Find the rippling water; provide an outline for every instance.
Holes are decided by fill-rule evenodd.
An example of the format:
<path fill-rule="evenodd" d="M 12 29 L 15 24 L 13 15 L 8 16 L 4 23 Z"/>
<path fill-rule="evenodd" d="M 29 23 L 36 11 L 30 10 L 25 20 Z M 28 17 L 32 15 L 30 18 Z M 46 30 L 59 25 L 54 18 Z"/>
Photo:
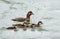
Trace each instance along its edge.
<path fill-rule="evenodd" d="M 60 1 L 60 0 L 0 0 L 0 39 L 60 39 L 60 3 L 59 5 Z M 12 18 L 21 17 L 25 17 L 25 16 L 29 10 L 33 11 L 34 15 L 32 16 L 31 17 L 31 23 L 37 23 L 40 19 L 44 24 L 43 23 L 42 28 L 26 29 L 28 30 L 24 31 L 24 29 L 12 30 L 7 30 L 2 27 L 4 27 L 13 26 L 11 25 L 19 22 L 14 22 L 11 20 Z"/>

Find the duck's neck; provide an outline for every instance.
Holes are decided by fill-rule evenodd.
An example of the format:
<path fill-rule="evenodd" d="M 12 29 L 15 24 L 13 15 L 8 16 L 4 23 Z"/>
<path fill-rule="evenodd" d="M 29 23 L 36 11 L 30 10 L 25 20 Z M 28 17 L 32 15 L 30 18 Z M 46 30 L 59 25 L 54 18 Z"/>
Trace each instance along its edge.
<path fill-rule="evenodd" d="M 30 22 L 30 16 L 32 15 L 28 14 L 26 16 L 27 22 Z"/>
<path fill-rule="evenodd" d="M 37 22 L 37 26 L 40 26 L 39 22 L 38 24 Z"/>
<path fill-rule="evenodd" d="M 26 18 L 30 18 L 31 15 L 27 14 Z"/>

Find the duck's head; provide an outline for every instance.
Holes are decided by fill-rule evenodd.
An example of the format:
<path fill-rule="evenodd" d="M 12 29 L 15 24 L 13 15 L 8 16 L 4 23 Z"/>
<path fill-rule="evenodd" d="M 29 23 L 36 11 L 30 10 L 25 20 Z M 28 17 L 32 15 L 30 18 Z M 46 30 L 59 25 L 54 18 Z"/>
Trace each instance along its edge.
<path fill-rule="evenodd" d="M 32 11 L 28 11 L 27 16 L 29 16 L 34 15 Z"/>
<path fill-rule="evenodd" d="M 39 21 L 38 24 L 39 25 L 43 24 L 42 21 Z"/>

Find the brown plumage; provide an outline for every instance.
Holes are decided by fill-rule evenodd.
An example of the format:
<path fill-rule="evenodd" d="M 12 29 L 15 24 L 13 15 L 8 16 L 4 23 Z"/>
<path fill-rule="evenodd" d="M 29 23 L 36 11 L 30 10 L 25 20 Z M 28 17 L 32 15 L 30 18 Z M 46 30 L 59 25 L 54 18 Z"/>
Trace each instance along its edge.
<path fill-rule="evenodd" d="M 30 21 L 30 16 L 34 14 L 33 13 L 32 11 L 29 11 L 26 16 L 26 18 L 21 17 L 13 19 L 11 20 L 21 22 L 27 21 Z"/>
<path fill-rule="evenodd" d="M 32 24 L 28 27 L 33 28 L 35 27 L 35 24 Z"/>
<path fill-rule="evenodd" d="M 41 24 L 43 24 L 42 21 L 40 21 L 36 24 L 31 24 L 31 27 L 41 27 Z"/>
<path fill-rule="evenodd" d="M 24 24 L 14 24 L 11 26 L 16 26 L 18 28 L 22 28 L 26 27 L 26 24 L 22 23 Z"/>
<path fill-rule="evenodd" d="M 16 27 L 7 27 L 9 28 L 5 28 L 8 29 L 16 29 Z"/>

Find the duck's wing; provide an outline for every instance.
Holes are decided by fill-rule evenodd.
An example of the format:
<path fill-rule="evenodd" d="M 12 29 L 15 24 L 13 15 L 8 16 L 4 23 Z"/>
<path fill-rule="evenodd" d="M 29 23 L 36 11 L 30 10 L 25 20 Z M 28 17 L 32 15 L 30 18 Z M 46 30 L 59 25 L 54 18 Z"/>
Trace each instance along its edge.
<path fill-rule="evenodd" d="M 17 18 L 11 20 L 13 21 L 16 21 L 21 22 L 25 21 L 26 18 L 22 18 L 21 17 Z"/>

